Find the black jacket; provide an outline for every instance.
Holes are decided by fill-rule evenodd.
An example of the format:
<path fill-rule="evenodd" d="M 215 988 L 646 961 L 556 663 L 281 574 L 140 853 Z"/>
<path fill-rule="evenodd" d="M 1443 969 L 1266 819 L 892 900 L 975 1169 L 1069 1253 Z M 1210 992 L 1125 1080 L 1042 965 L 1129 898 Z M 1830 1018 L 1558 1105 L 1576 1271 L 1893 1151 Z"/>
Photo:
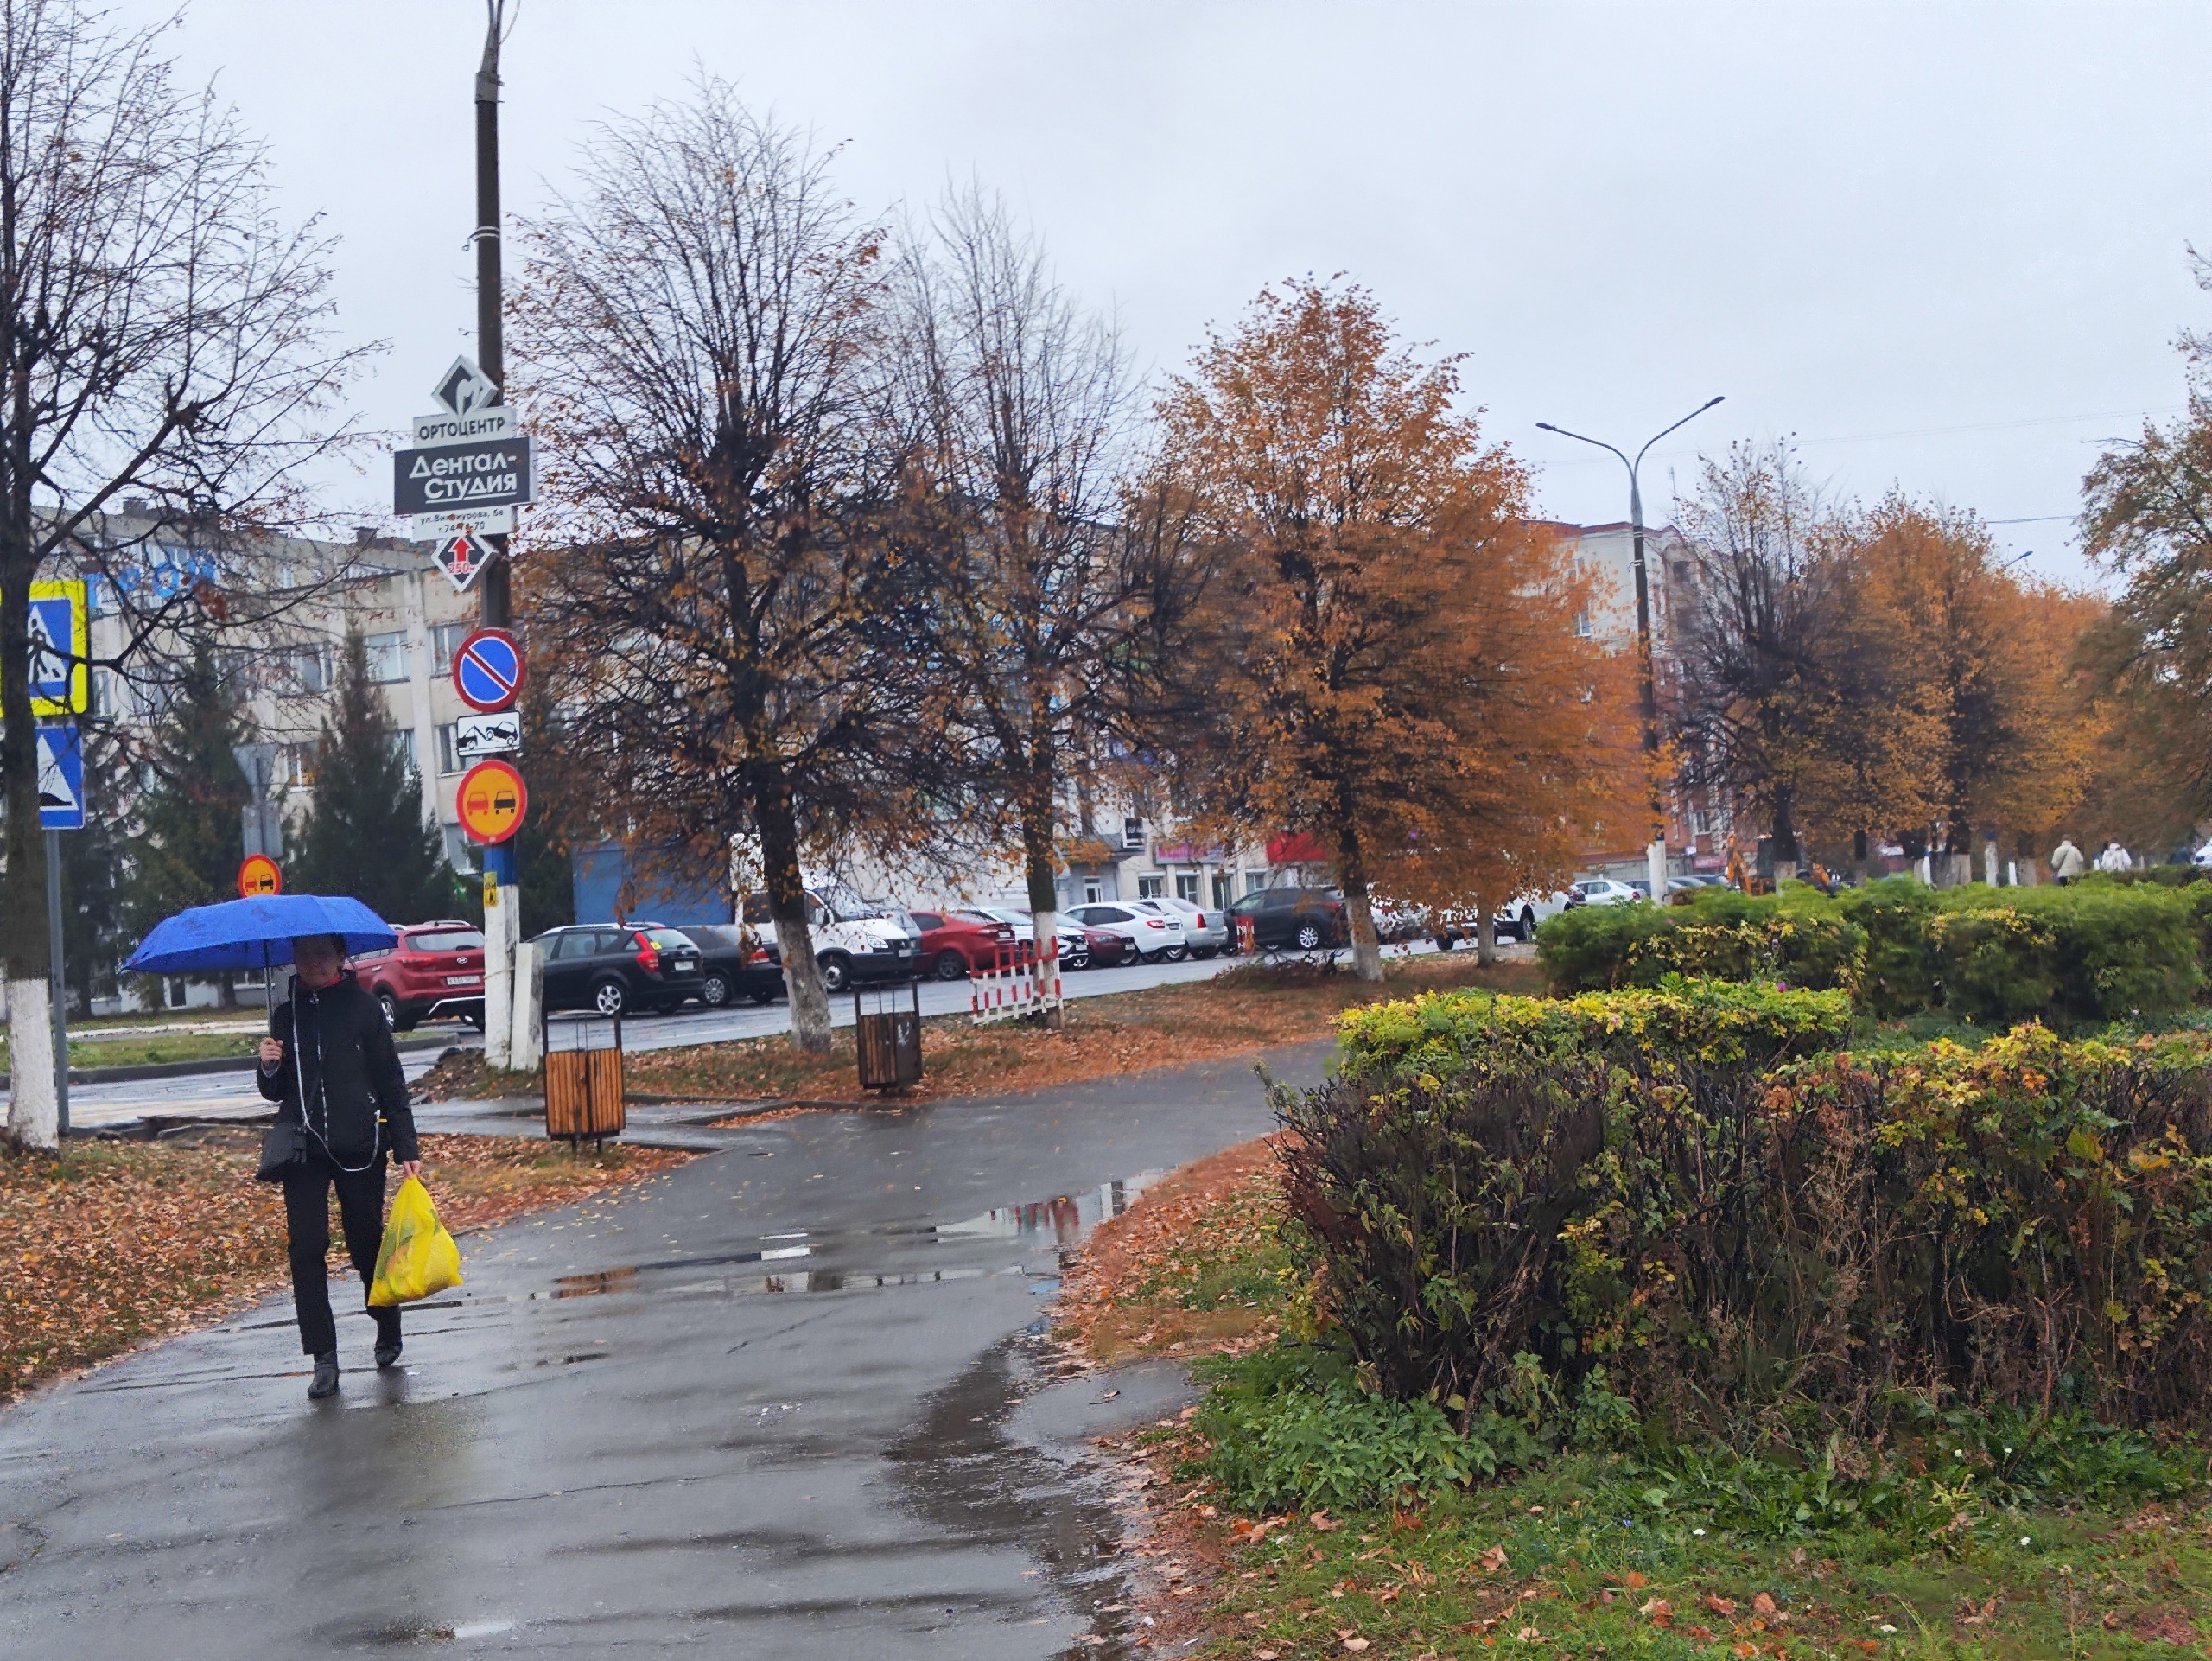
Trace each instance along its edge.
<path fill-rule="evenodd" d="M 302 1081 L 310 1111 L 305 1122 L 337 1164 L 362 1167 L 381 1147 L 403 1163 L 420 1157 L 401 1064 L 378 1004 L 350 974 L 319 991 L 295 980 L 293 998 L 275 1008 L 270 1031 L 287 1047 L 276 1073 L 257 1069 L 257 1083 L 264 1098 L 279 1103 L 278 1120 L 302 1123 Z M 295 1007 L 297 1010 L 297 1049 L 294 1048 Z"/>

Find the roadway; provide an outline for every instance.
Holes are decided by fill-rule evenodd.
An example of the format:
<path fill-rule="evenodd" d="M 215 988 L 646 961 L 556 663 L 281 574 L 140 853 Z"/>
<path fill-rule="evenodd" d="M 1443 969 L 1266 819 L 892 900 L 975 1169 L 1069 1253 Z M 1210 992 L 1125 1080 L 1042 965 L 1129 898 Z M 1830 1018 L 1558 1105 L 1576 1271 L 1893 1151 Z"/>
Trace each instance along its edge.
<path fill-rule="evenodd" d="M 227 1117 L 249 1117 L 267 1111 L 249 1072 L 236 1072 L 71 1087 L 72 1125 L 88 1128 L 130 1121 L 157 1114 Z M 781 999 L 765 1007 L 746 1003 L 715 1011 L 693 1006 L 673 1015 L 631 1016 L 624 1023 L 624 1047 L 632 1050 L 657 1049 L 779 1035 L 790 1030 L 789 1004 Z M 1075 971 L 1063 976 L 1064 992 L 1071 1000 L 1206 979 L 1242 959 L 1219 958 Z M 920 1006 L 925 1017 L 962 1014 L 971 1007 L 968 983 L 927 981 L 919 987 Z M 402 1053 L 410 1084 L 433 1066 L 441 1051 L 428 1048 Z M 833 1021 L 841 1026 L 853 1024 L 854 996 L 848 992 L 830 998 Z M 482 1040 L 473 1030 L 457 1024 L 452 1029 L 454 1046 L 480 1048 Z M 906 1008 L 910 993 L 904 986 L 885 989 L 884 995 Z M 1386 955 L 1433 951 L 1425 940 L 1414 947 L 1386 947 Z M 860 994 L 862 1009 L 872 1008 L 878 993 L 864 987 Z M 418 1036 L 436 1031 L 426 1027 Z"/>

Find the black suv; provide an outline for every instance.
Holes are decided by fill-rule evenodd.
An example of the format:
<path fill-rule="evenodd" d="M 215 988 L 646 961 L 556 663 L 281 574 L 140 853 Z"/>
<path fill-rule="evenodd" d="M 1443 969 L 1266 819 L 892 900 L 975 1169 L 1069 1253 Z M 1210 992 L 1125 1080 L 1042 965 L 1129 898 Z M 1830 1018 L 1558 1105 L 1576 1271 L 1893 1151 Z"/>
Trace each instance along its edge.
<path fill-rule="evenodd" d="M 536 939 L 543 953 L 543 1007 L 548 1010 L 590 1009 L 604 1016 L 648 1009 L 669 1010 L 705 995 L 699 947 L 679 932 L 652 924 L 591 924 L 554 928 Z"/>
<path fill-rule="evenodd" d="M 1248 919 L 1253 926 L 1257 951 L 1311 951 L 1343 948 L 1350 940 L 1348 914 L 1342 894 L 1334 888 L 1278 887 L 1246 894 L 1230 907 L 1232 924 Z"/>

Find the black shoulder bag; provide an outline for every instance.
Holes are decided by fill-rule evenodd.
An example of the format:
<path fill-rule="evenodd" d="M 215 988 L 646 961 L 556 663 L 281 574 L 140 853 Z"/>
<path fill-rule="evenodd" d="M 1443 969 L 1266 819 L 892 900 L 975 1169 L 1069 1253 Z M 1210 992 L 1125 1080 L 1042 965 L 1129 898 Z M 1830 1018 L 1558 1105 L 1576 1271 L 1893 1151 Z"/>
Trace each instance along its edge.
<path fill-rule="evenodd" d="M 278 1120 L 264 1132 L 256 1180 L 270 1183 L 283 1183 L 288 1173 L 305 1167 L 308 1150 L 308 1132 L 307 1129 L 303 1072 L 301 1068 L 296 997 L 292 1001 L 292 1052 L 302 1116 L 300 1123 Z"/>

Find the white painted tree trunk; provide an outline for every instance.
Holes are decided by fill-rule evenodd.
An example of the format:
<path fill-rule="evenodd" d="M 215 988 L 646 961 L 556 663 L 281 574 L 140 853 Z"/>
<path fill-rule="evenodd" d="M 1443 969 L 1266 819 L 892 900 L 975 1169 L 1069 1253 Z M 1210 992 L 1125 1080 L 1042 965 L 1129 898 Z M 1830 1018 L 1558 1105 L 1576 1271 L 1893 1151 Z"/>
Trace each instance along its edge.
<path fill-rule="evenodd" d="M 58 1146 L 59 1130 L 50 996 L 48 980 L 42 977 L 10 980 L 7 988 L 10 1045 L 9 1129 L 24 1145 L 51 1149 Z"/>
<path fill-rule="evenodd" d="M 524 941 L 515 947 L 509 1064 L 514 1071 L 534 1072 L 543 1062 L 540 1021 L 543 999 L 543 945 Z"/>
<path fill-rule="evenodd" d="M 1346 902 L 1351 936 L 1354 971 L 1359 980 L 1377 983 L 1384 978 L 1379 944 L 1373 920 L 1371 896 L 1363 894 L 1347 897 Z"/>
<path fill-rule="evenodd" d="M 823 986 L 812 945 L 810 928 L 802 914 L 788 920 L 777 916 L 775 922 L 791 1015 L 791 1028 L 795 1047 L 804 1053 L 828 1053 L 833 1046 L 833 1025 L 828 995 Z"/>
<path fill-rule="evenodd" d="M 1052 994 L 1053 984 L 1060 971 L 1057 929 L 1057 911 L 1033 909 L 1033 939 L 1035 948 L 1033 962 L 1033 991 L 1039 1009 L 1045 1010 L 1047 1026 L 1056 1028 L 1061 1024 L 1061 1009 L 1057 1004 L 1048 1008 L 1045 1002 Z"/>

